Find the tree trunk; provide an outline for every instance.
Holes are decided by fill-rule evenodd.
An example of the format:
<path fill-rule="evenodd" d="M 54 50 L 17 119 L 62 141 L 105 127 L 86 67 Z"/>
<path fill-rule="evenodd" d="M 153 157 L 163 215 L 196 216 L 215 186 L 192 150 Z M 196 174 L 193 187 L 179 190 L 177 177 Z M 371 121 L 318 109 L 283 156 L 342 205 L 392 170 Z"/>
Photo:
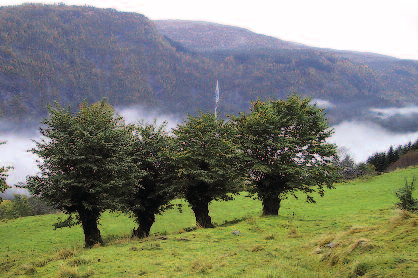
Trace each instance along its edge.
<path fill-rule="evenodd" d="M 264 216 L 271 215 L 277 216 L 279 211 L 280 207 L 281 200 L 278 195 L 274 196 L 272 196 L 268 195 L 270 196 L 265 196 L 262 200 L 263 210 L 263 214 Z"/>
<path fill-rule="evenodd" d="M 103 242 L 97 223 L 101 213 L 83 208 L 82 208 L 77 211 L 78 212 L 82 226 L 85 238 L 85 247 L 91 247 L 95 245 L 96 244 L 102 244 Z"/>
<path fill-rule="evenodd" d="M 198 227 L 203 228 L 213 228 L 214 226 L 211 221 L 211 217 L 209 215 L 209 205 L 210 201 L 209 200 L 199 199 L 188 199 L 189 204 L 190 204 L 195 215 L 197 228 Z"/>
<path fill-rule="evenodd" d="M 139 238 L 144 238 L 149 236 L 150 232 L 152 226 L 155 221 L 155 217 L 154 213 L 147 213 L 147 211 L 142 211 L 138 213 L 136 213 L 136 217 L 138 225 L 138 228 L 133 230 L 132 236 L 134 237 L 135 236 Z"/>

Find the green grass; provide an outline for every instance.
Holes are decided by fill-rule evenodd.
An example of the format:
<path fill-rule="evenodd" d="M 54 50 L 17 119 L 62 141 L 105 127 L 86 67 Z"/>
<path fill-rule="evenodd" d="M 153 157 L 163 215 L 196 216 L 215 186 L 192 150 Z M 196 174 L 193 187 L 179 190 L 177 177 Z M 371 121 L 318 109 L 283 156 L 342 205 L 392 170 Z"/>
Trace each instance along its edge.
<path fill-rule="evenodd" d="M 317 204 L 306 204 L 302 196 L 297 200 L 291 198 L 283 201 L 279 217 L 260 217 L 261 203 L 241 195 L 231 202 L 216 202 L 209 207 L 213 220 L 217 227 L 213 229 L 194 229 L 194 217 L 187 205 L 181 214 L 176 210 L 169 211 L 158 217 L 151 231 L 152 237 L 142 240 L 130 239 L 130 232 L 136 225 L 131 219 L 123 215 L 107 213 L 102 216 L 100 228 L 106 245 L 83 249 L 83 236 L 81 227 L 66 228 L 54 231 L 52 226 L 58 215 L 27 217 L 0 223 L 0 277 L 189 277 L 389 277 L 418 277 L 418 215 L 394 209 L 395 200 L 394 189 L 404 184 L 404 178 L 418 175 L 418 168 L 411 168 L 371 178 L 337 185 L 335 190 L 328 190 L 324 198 L 317 198 Z"/>

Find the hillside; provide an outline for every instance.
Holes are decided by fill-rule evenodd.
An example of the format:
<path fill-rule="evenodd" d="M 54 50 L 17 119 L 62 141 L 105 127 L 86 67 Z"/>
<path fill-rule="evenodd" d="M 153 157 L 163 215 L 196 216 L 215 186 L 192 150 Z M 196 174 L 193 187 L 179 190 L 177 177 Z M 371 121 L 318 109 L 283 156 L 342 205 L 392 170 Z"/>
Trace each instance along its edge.
<path fill-rule="evenodd" d="M 106 97 L 115 105 L 139 104 L 151 108 L 169 109 L 169 111 L 190 111 L 196 104 L 203 109 L 208 109 L 206 102 L 200 102 L 207 92 L 212 92 L 207 87 L 214 82 L 214 78 L 210 79 L 205 61 L 176 54 L 174 50 L 158 32 L 152 22 L 142 15 L 131 13 L 122 13 L 109 9 L 105 10 L 88 7 L 77 7 L 61 5 L 56 6 L 27 4 L 22 6 L 8 7 L 1 7 L 0 15 L 0 110 L 5 118 L 20 119 L 30 117 L 44 116 L 46 104 L 56 100 L 65 105 L 70 104 L 76 106 L 84 99 L 90 102 Z"/>
<path fill-rule="evenodd" d="M 250 100 L 258 98 L 285 98 L 294 88 L 300 94 L 331 102 L 328 112 L 331 124 L 347 119 L 372 117 L 369 111 L 369 107 L 387 107 L 418 103 L 418 61 L 407 61 L 371 54 L 343 52 L 314 48 L 282 41 L 240 28 L 207 23 L 193 23 L 181 21 L 151 21 L 141 14 L 117 12 L 111 9 L 57 5 L 27 4 L 0 8 L 0 117 L 7 121 L 13 120 L 24 121 L 29 118 L 38 119 L 46 114 L 46 105 L 56 100 L 65 105 L 70 104 L 75 107 L 84 99 L 92 103 L 106 96 L 114 106 L 140 105 L 145 108 L 183 117 L 186 112 L 213 111 L 216 80 L 219 80 L 221 92 L 220 112 L 225 113 L 235 113 L 248 110 Z"/>
<path fill-rule="evenodd" d="M 293 49 L 310 48 L 303 45 L 284 41 L 271 37 L 252 32 L 243 28 L 218 24 L 207 22 L 179 20 L 155 20 L 156 26 L 161 33 L 174 41 L 178 42 L 187 48 L 196 51 L 210 51 L 232 49 L 243 49 L 247 50 L 263 48 L 274 49 Z"/>
<path fill-rule="evenodd" d="M 253 86 L 251 93 L 258 94 L 265 91 L 266 87 L 270 88 L 272 96 L 282 97 L 293 87 L 300 93 L 329 101 L 336 106 L 332 109 L 327 110 L 332 119 L 337 122 L 344 119 L 365 119 L 381 124 L 380 120 L 370 113 L 369 108 L 374 107 L 395 107 L 417 103 L 418 81 L 418 61 L 412 60 L 403 60 L 379 54 L 316 48 L 284 41 L 279 39 L 251 32 L 245 29 L 206 22 L 185 21 L 177 20 L 157 20 L 155 25 L 164 35 L 188 48 L 201 53 L 211 59 L 228 66 L 229 70 L 236 72 L 229 74 L 227 79 L 237 83 L 231 77 L 246 71 L 246 75 L 238 78 L 238 82 L 245 80 L 248 82 L 240 87 Z M 410 127 L 410 123 L 399 124 L 407 119 L 401 119 L 397 117 L 383 126 L 401 131 L 410 129 L 416 131 L 416 126 Z M 229 88 L 227 81 L 224 87 Z"/>
<path fill-rule="evenodd" d="M 317 204 L 306 204 L 303 198 L 296 200 L 292 197 L 282 202 L 279 217 L 260 217 L 261 203 L 242 195 L 229 202 L 216 202 L 211 205 L 210 212 L 216 225 L 215 229 L 195 229 L 191 209 L 185 206 L 183 213 L 171 209 L 158 217 L 153 227 L 151 237 L 143 240 L 131 239 L 130 233 L 135 224 L 127 216 L 107 213 L 101 219 L 101 229 L 106 245 L 86 249 L 82 248 L 83 236 L 81 227 L 59 229 L 54 231 L 52 225 L 59 215 L 27 217 L 0 223 L 0 277 L 7 277 L 90 277 L 239 277 L 417 277 L 418 271 L 416 243 L 418 239 L 418 214 L 400 212 L 393 206 L 396 201 L 393 190 L 403 184 L 405 177 L 409 180 L 418 173 L 418 168 L 412 168 L 370 178 L 336 185 L 336 189 L 326 191 L 324 197 L 317 199 Z"/>

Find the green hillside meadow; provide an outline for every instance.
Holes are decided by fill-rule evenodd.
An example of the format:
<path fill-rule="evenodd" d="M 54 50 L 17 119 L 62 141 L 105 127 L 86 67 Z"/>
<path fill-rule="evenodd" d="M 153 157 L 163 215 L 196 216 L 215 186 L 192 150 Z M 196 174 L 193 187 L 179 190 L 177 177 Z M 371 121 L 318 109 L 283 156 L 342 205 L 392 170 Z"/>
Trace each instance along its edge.
<path fill-rule="evenodd" d="M 186 206 L 182 214 L 175 210 L 169 211 L 160 216 L 153 227 L 151 237 L 143 240 L 131 239 L 129 234 L 136 225 L 128 217 L 111 213 L 103 215 L 100 228 L 106 244 L 88 249 L 83 249 L 83 235 L 81 227 L 67 228 L 54 231 L 52 227 L 58 215 L 28 217 L 0 223 L 0 277 L 7 277 L 201 277 L 395 277 L 418 277 L 418 215 L 403 212 L 394 208 L 395 199 L 394 189 L 403 184 L 405 178 L 411 179 L 418 174 L 418 168 L 410 168 L 375 177 L 336 185 L 336 190 L 328 190 L 324 198 L 318 198 L 317 204 L 307 204 L 302 197 L 297 200 L 290 198 L 282 203 L 282 208 L 278 217 L 260 217 L 261 202 L 247 198 L 243 194 L 234 201 L 213 203 L 211 207 L 211 214 L 217 227 L 213 229 L 195 229 L 192 211 Z"/>

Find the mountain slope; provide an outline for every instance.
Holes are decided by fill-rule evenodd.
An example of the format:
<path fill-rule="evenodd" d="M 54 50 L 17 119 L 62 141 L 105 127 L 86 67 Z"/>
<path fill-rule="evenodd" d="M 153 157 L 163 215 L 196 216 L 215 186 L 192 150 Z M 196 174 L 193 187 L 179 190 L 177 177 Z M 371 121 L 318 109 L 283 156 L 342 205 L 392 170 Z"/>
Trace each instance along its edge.
<path fill-rule="evenodd" d="M 207 82 L 202 76 L 208 76 L 204 61 L 186 61 L 185 57 L 176 54 L 174 50 L 158 32 L 152 22 L 142 15 L 131 13 L 122 13 L 112 10 L 105 10 L 88 7 L 78 7 L 38 5 L 24 5 L 13 7 L 4 7 L 0 9 L 0 109 L 4 117 L 20 119 L 23 117 L 45 115 L 45 105 L 53 100 L 66 104 L 76 105 L 84 99 L 91 102 L 106 96 L 114 105 L 124 105 L 132 103 L 141 104 L 148 107 L 169 107 L 173 110 L 191 110 L 186 99 L 198 101 L 192 94 L 196 91 L 203 96 Z M 189 72 L 185 73 L 183 68 L 188 68 Z M 204 74 L 197 76 L 202 70 Z"/>
<path fill-rule="evenodd" d="M 250 101 L 259 98 L 284 98 L 294 89 L 300 94 L 331 102 L 328 115 L 332 123 L 357 117 L 366 117 L 370 107 L 400 106 L 406 104 L 418 103 L 418 61 L 407 61 L 361 53 L 335 51 L 308 47 L 253 33 L 244 29 L 208 23 L 190 23 L 182 21 L 152 22 L 143 15 L 89 7 L 27 4 L 0 8 L 0 117 L 7 121 L 16 120 L 23 121 L 29 117 L 37 119 L 46 115 L 46 105 L 56 100 L 63 105 L 71 104 L 75 108 L 84 99 L 92 103 L 106 96 L 114 106 L 139 105 L 150 109 L 183 116 L 185 112 L 213 111 L 216 80 L 219 80 L 221 91 L 220 112 L 225 113 L 235 113 L 248 110 Z"/>
<path fill-rule="evenodd" d="M 205 22 L 167 20 L 165 21 L 156 21 L 156 26 L 166 37 L 179 42 L 183 45 L 200 53 L 231 71 L 223 81 L 224 88 L 229 94 L 230 82 L 245 82 L 238 87 L 252 87 L 249 94 L 266 96 L 263 92 L 270 89 L 270 96 L 283 97 L 293 88 L 302 94 L 329 101 L 333 104 L 334 109 L 328 109 L 328 114 L 333 122 L 354 118 L 371 120 L 381 124 L 379 120 L 370 113 L 369 109 L 375 107 L 388 107 L 410 105 L 418 102 L 418 61 L 412 60 L 403 60 L 378 54 L 315 48 L 283 41 L 275 38 L 253 33 L 245 29 Z M 399 117 L 386 126 L 400 131 L 404 130 L 415 131 L 415 127 L 406 123 L 399 125 Z M 242 72 L 246 73 L 235 80 L 231 77 L 239 76 Z M 233 94 L 235 98 L 243 95 Z M 418 120 L 418 115 L 413 116 Z"/>
<path fill-rule="evenodd" d="M 246 50 L 261 48 L 284 49 L 295 49 L 308 48 L 306 46 L 299 44 L 284 41 L 274 38 L 252 32 L 243 28 L 218 24 L 208 22 L 179 20 L 156 20 L 155 23 L 159 31 L 173 40 L 180 43 L 190 49 L 198 51 L 207 51 L 233 49 L 248 49 Z"/>

